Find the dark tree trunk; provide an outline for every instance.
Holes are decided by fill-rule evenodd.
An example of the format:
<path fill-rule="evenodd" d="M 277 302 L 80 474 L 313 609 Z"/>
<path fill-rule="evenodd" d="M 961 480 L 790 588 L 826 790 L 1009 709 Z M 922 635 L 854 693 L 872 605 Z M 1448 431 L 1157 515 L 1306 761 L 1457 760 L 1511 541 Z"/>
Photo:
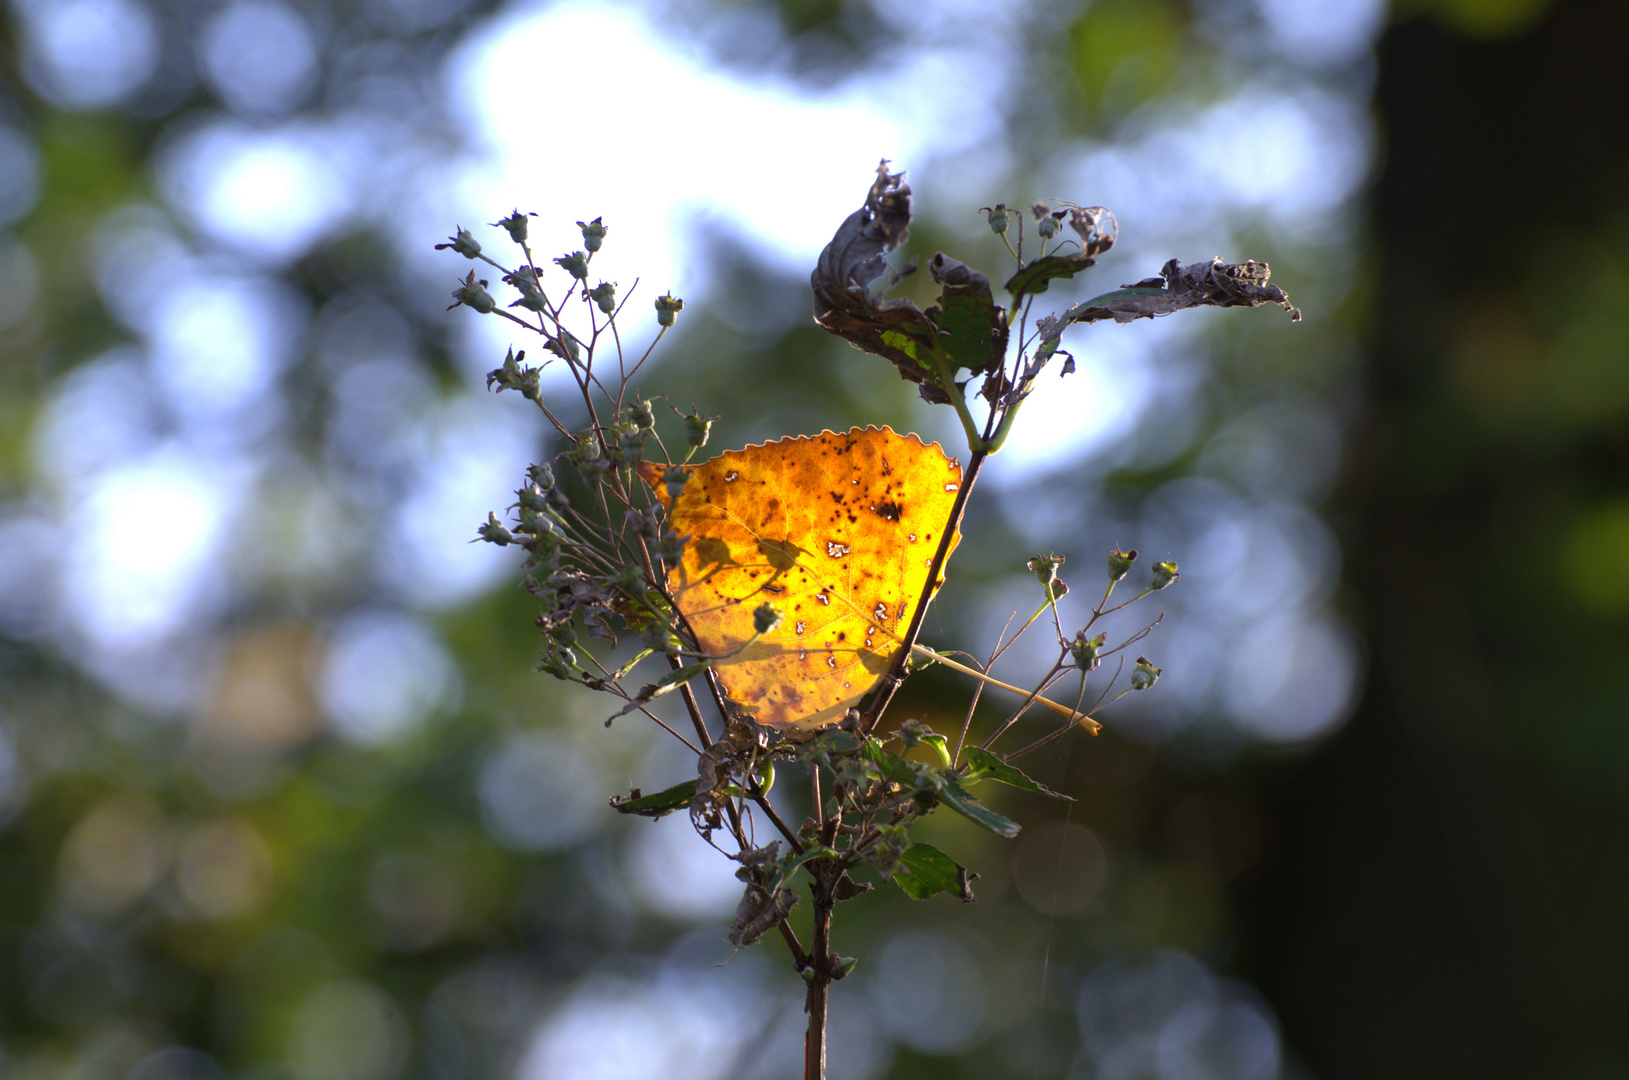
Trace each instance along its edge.
<path fill-rule="evenodd" d="M 1364 701 L 1347 729 L 1292 772 L 1272 797 L 1276 850 L 1254 902 L 1245 966 L 1278 1006 L 1288 1043 L 1322 1080 L 1572 1077 L 1629 1075 L 1629 685 L 1629 617 L 1593 609 L 1562 573 L 1574 522 L 1609 500 L 1629 500 L 1629 409 L 1590 394 L 1614 394 L 1629 355 L 1567 345 L 1577 327 L 1621 325 L 1629 308 L 1629 222 L 1629 4 L 1562 0 L 1526 32 L 1499 40 L 1470 40 L 1425 17 L 1393 25 L 1381 43 L 1378 99 L 1383 165 L 1372 199 L 1378 252 L 1370 397 L 1336 515 L 1347 522 L 1348 585 L 1371 650 Z M 1573 368 L 1598 363 L 1598 379 Z"/>

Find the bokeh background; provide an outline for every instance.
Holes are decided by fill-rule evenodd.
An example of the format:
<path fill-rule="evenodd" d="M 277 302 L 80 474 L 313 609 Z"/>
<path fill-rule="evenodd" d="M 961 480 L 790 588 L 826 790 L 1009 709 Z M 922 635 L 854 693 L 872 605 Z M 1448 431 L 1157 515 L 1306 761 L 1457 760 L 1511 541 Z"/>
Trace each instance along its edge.
<path fill-rule="evenodd" d="M 594 270 L 633 293 L 622 338 L 643 349 L 662 290 L 687 300 L 640 389 L 718 415 L 713 448 L 872 422 L 959 439 L 891 370 L 811 326 L 807 270 L 886 155 L 918 192 L 912 252 L 947 251 L 1000 277 L 1005 257 L 975 208 L 1054 197 L 1113 209 L 1122 241 L 1055 306 L 1155 273 L 1166 259 L 1263 258 L 1307 315 L 1223 310 L 1073 333 L 1076 374 L 1049 380 L 988 472 L 924 640 L 983 653 L 1009 614 L 1037 602 L 1023 560 L 1053 550 L 1084 597 L 1116 543 L 1183 564 L 1148 652 L 1166 672 L 1158 686 L 1111 709 L 1103 736 L 1060 741 L 1025 763 L 1075 804 L 994 796 L 1027 830 L 1010 844 L 935 817 L 927 837 L 981 874 L 978 904 L 906 901 L 890 885 L 839 910 L 836 945 L 861 966 L 834 990 L 833 1077 L 1312 1078 L 1629 1078 L 1629 64 L 1629 9 L 1611 0 L 779 0 L 495 5 L 484 0 L 9 0 L 0 16 L 0 1075 L 17 1080 L 542 1080 L 653 1076 L 698 1080 L 798 1076 L 802 985 L 775 942 L 734 954 L 722 938 L 740 885 L 682 819 L 618 820 L 605 797 L 684 778 L 672 741 L 531 670 L 538 646 L 513 554 L 467 541 L 551 447 L 539 415 L 482 384 L 515 338 L 501 321 L 445 308 L 465 260 L 432 247 L 462 224 L 507 259 L 499 216 L 531 210 L 540 259 L 580 247 L 574 221 L 603 216 L 611 231 Z M 936 670 L 911 681 L 896 710 L 953 732 L 970 686 Z M 1047 650 L 1019 647 L 1002 669 L 1022 683 Z"/>

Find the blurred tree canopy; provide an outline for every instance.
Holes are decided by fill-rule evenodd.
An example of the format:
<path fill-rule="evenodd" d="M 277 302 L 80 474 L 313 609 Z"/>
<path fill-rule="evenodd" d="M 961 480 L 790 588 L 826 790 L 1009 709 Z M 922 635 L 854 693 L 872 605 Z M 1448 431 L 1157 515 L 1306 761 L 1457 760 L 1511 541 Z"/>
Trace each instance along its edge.
<path fill-rule="evenodd" d="M 1629 1077 L 1629 724 L 1629 622 L 1629 347 L 1626 13 L 1605 0 L 1417 0 L 1392 6 L 1097 0 L 984 12 L 787 1 L 625 7 L 703 68 L 813 98 L 909 60 L 920 82 L 886 106 L 925 125 L 942 98 L 980 139 L 904 160 L 919 198 L 912 252 L 947 251 L 994 274 L 1001 254 L 973 207 L 1056 196 L 1117 211 L 1122 244 L 1081 287 L 1099 291 L 1211 253 L 1268 260 L 1308 321 L 1229 311 L 1066 337 L 1081 366 L 977 503 L 928 632 L 933 645 L 986 653 L 1006 613 L 1035 602 L 1024 558 L 1056 549 L 1082 596 L 1117 543 L 1182 560 L 1184 577 L 1151 650 L 1167 671 L 1158 689 L 1030 770 L 1079 801 L 1068 810 L 1017 793 L 999 808 L 1027 826 L 1013 845 L 937 820 L 934 842 L 982 873 L 973 907 L 876 891 L 839 915 L 837 947 L 862 965 L 835 993 L 833 1076 Z M 678 779 L 660 741 L 534 673 L 533 605 L 511 565 L 463 542 L 551 446 L 528 414 L 480 386 L 503 356 L 446 297 L 467 266 L 430 246 L 467 221 L 429 219 L 454 204 L 495 220 L 515 207 L 424 188 L 481 137 L 451 74 L 474 42 L 518 12 L 478 1 L 11 0 L 0 32 L 0 1075 L 105 1080 L 797 1075 L 801 986 L 770 942 L 733 957 L 721 939 L 738 885 L 682 822 L 613 821 L 606 795 Z M 874 422 L 953 442 L 892 371 L 811 325 L 807 278 L 727 213 L 687 223 L 697 288 L 643 390 L 720 415 L 709 450 Z M 552 169 L 664 172 L 640 155 L 641 123 L 731 129 L 743 145 L 729 198 L 749 202 L 754 131 L 723 116 L 666 116 L 653 85 L 649 116 L 612 119 L 596 145 L 562 145 Z M 550 83 L 568 53 L 611 51 L 614 40 L 567 40 L 509 79 L 514 99 L 548 117 L 591 115 L 601 86 Z M 902 712 L 952 732 L 969 687 L 937 669 L 907 683 Z M 642 238 L 609 207 L 558 206 L 546 174 L 520 207 L 560 223 L 604 213 L 614 247 L 636 267 Z"/>

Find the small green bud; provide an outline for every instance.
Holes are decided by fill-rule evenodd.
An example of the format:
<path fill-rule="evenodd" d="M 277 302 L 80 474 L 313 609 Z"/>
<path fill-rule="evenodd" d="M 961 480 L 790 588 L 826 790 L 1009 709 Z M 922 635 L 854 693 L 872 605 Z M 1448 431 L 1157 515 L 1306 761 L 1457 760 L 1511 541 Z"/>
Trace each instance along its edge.
<path fill-rule="evenodd" d="M 852 972 L 858 964 L 858 957 L 845 957 L 839 956 L 834 959 L 832 974 L 832 981 L 841 980 Z"/>
<path fill-rule="evenodd" d="M 545 347 L 548 351 L 572 364 L 581 364 L 581 346 L 577 339 L 567 330 L 562 328 L 559 332 L 559 338 L 550 338 L 545 340 Z"/>
<path fill-rule="evenodd" d="M 626 407 L 629 420 L 642 430 L 648 431 L 654 428 L 655 418 L 653 409 L 650 400 L 637 399 Z"/>
<path fill-rule="evenodd" d="M 1043 202 L 1039 202 L 1030 207 L 1030 211 L 1034 216 L 1034 230 L 1041 234 L 1041 239 L 1051 239 L 1057 236 L 1057 231 L 1064 227 L 1061 219 L 1068 210 L 1054 210 Z"/>
<path fill-rule="evenodd" d="M 552 468 L 548 462 L 541 462 L 528 466 L 527 475 L 533 485 L 545 492 L 550 491 L 555 485 L 555 479 Z"/>
<path fill-rule="evenodd" d="M 435 245 L 435 250 L 450 249 L 472 260 L 479 256 L 481 252 L 481 245 L 474 238 L 469 231 L 460 226 L 456 231 L 456 235 L 449 238 L 449 242 Z"/>
<path fill-rule="evenodd" d="M 1139 656 L 1129 680 L 1131 690 L 1143 690 L 1153 686 L 1161 673 L 1162 669 L 1153 666 L 1151 662 L 1145 657 Z"/>
<path fill-rule="evenodd" d="M 510 215 L 493 224 L 497 226 L 501 226 L 507 230 L 516 244 L 523 244 L 527 240 L 528 232 L 528 217 L 537 215 L 523 213 L 517 209 Z"/>
<path fill-rule="evenodd" d="M 779 626 L 783 619 L 783 614 L 780 609 L 766 602 L 758 606 L 754 611 L 754 628 L 756 633 L 761 634 L 769 633 Z"/>
<path fill-rule="evenodd" d="M 678 466 L 674 466 L 667 469 L 663 475 L 663 482 L 669 496 L 670 500 L 676 500 L 682 492 L 689 478 L 689 471 Z"/>
<path fill-rule="evenodd" d="M 551 535 L 555 528 L 553 521 L 540 511 L 523 505 L 519 508 L 518 516 L 521 528 L 525 532 L 535 537 Z"/>
<path fill-rule="evenodd" d="M 980 208 L 986 215 L 988 224 L 992 232 L 998 235 L 1004 235 L 1009 225 L 1011 215 L 1004 203 L 997 203 L 994 207 Z"/>
<path fill-rule="evenodd" d="M 599 444 L 594 429 L 586 428 L 577 434 L 572 444 L 565 452 L 564 456 L 575 464 L 593 457 L 598 456 Z"/>
<path fill-rule="evenodd" d="M 1078 632 L 1074 640 L 1070 642 L 1069 649 L 1075 666 L 1083 671 L 1090 671 L 1096 668 L 1100 660 L 1100 651 L 1106 641 L 1106 633 L 1102 633 L 1091 639 L 1086 639 L 1084 630 Z"/>
<path fill-rule="evenodd" d="M 616 311 L 615 288 L 614 283 L 602 282 L 588 292 L 591 297 L 603 313 L 612 314 Z"/>
<path fill-rule="evenodd" d="M 488 522 L 478 527 L 478 538 L 502 547 L 514 542 L 514 537 L 511 531 L 498 521 L 494 513 L 489 513 Z"/>
<path fill-rule="evenodd" d="M 651 621 L 641 631 L 641 639 L 649 646 L 671 656 L 677 654 L 681 648 L 681 643 L 664 622 Z"/>
<path fill-rule="evenodd" d="M 542 489 L 533 482 L 517 491 L 518 504 L 521 509 L 536 512 L 543 511 L 548 507 Z"/>
<path fill-rule="evenodd" d="M 618 446 L 623 461 L 628 464 L 636 464 L 644 459 L 644 455 L 648 440 L 648 433 L 636 428 L 631 431 L 623 431 L 619 433 Z"/>
<path fill-rule="evenodd" d="M 487 373 L 486 386 L 490 391 L 494 384 L 498 384 L 499 391 L 514 388 L 522 377 L 520 362 L 524 357 L 524 350 L 517 356 L 512 347 L 507 352 L 502 366 Z"/>
<path fill-rule="evenodd" d="M 671 327 L 675 322 L 677 312 L 682 310 L 684 303 L 682 299 L 676 299 L 669 294 L 657 297 L 654 304 L 659 324 L 663 327 Z"/>
<path fill-rule="evenodd" d="M 570 648 L 578 642 L 574 624 L 571 620 L 563 620 L 552 625 L 549 630 L 549 637 L 562 648 Z"/>
<path fill-rule="evenodd" d="M 545 339 L 544 346 L 547 351 L 575 366 L 582 362 L 582 348 L 580 342 L 568 331 L 562 328 L 557 338 L 549 337 Z"/>
<path fill-rule="evenodd" d="M 1166 588 L 1181 577 L 1177 564 L 1173 561 L 1162 561 L 1154 564 L 1151 588 L 1156 591 Z"/>
<path fill-rule="evenodd" d="M 516 390 L 529 400 L 541 401 L 540 370 L 521 364 L 525 356 L 524 350 L 517 353 L 511 348 L 506 355 L 503 366 L 487 373 L 486 383 L 489 390 L 496 384 L 498 392 L 506 390 Z"/>
<path fill-rule="evenodd" d="M 1125 551 L 1117 549 L 1108 554 L 1107 561 L 1108 578 L 1111 583 L 1117 583 L 1125 577 L 1138 555 L 1136 550 Z"/>
<path fill-rule="evenodd" d="M 602 217 L 596 217 L 592 222 L 586 223 L 580 221 L 576 222 L 581 230 L 585 246 L 589 252 L 598 252 L 609 228 L 602 223 Z"/>
<path fill-rule="evenodd" d="M 705 446 L 708 440 L 711 426 L 716 417 L 706 417 L 698 412 L 684 416 L 687 432 L 687 440 L 689 445 L 696 448 L 701 448 Z"/>
<path fill-rule="evenodd" d="M 588 273 L 587 258 L 584 252 L 578 251 L 552 260 L 564 269 L 574 278 L 578 280 L 586 280 Z"/>
<path fill-rule="evenodd" d="M 447 310 L 461 305 L 469 307 L 482 314 L 491 313 L 497 306 L 495 301 L 486 290 L 487 281 L 475 279 L 475 271 L 472 270 L 453 294 L 454 302 Z"/>
<path fill-rule="evenodd" d="M 1065 557 L 1053 554 L 1035 556 L 1028 560 L 1026 564 L 1051 597 L 1052 593 L 1051 587 L 1057 580 L 1058 569 L 1065 561 Z"/>
<path fill-rule="evenodd" d="M 577 681 L 577 675 L 575 668 L 577 659 L 573 650 L 568 647 L 550 648 L 541 660 L 538 669 L 564 681 Z"/>
<path fill-rule="evenodd" d="M 908 718 L 901 722 L 898 730 L 903 746 L 907 749 L 913 748 L 925 738 L 934 735 L 933 729 L 928 725 L 918 720 Z"/>
<path fill-rule="evenodd" d="M 515 272 L 505 276 L 504 281 L 518 290 L 522 294 L 519 300 L 512 303 L 510 307 L 519 306 L 535 312 L 546 311 L 547 303 L 541 290 L 538 276 L 534 268 L 529 266 L 524 266 Z"/>

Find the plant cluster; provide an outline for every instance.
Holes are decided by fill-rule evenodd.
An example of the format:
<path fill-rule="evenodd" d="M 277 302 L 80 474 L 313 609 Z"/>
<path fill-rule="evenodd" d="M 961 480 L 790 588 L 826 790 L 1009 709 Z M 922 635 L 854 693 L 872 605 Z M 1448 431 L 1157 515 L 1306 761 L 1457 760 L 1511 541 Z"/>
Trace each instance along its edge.
<path fill-rule="evenodd" d="M 867 643 L 837 659 L 830 637 L 823 657 L 843 686 L 822 699 L 824 714 L 795 709 L 820 666 L 787 628 L 789 605 L 799 598 L 833 602 L 821 556 L 875 557 L 794 528 L 772 535 L 730 513 L 725 486 L 747 475 L 789 520 L 842 495 L 821 488 L 809 439 L 765 444 L 709 473 L 691 461 L 708 443 L 713 417 L 694 407 L 669 424 L 633 383 L 684 305 L 668 294 L 654 299 L 659 332 L 636 357 L 617 329 L 626 296 L 591 272 L 609 228 L 599 219 L 579 223 L 584 248 L 552 259 L 565 284 L 549 288 L 528 244 L 528 215 L 517 211 L 498 222 L 520 253 L 513 269 L 493 260 L 462 227 L 441 247 L 492 266 L 518 297 L 502 307 L 473 269 L 454 293 L 454 305 L 507 319 L 541 338 L 543 350 L 569 373 L 584 426 L 574 430 L 540 390 L 540 369 L 513 350 L 488 377 L 488 387 L 517 392 L 536 404 L 559 440 L 560 453 L 529 468 L 509 517 L 490 514 L 478 538 L 524 549 L 525 587 L 540 601 L 541 671 L 621 699 L 619 716 L 639 712 L 695 753 L 695 774 L 651 795 L 637 789 L 610 800 L 621 813 L 654 816 L 687 811 L 700 834 L 736 863 L 745 888 L 727 938 L 741 948 L 778 933 L 808 984 L 807 1076 L 824 1076 L 827 995 L 857 962 L 832 948 L 833 910 L 874 886 L 855 877 L 864 867 L 918 900 L 944 892 L 970 902 L 975 874 L 910 831 L 940 806 L 1006 838 L 1019 826 L 978 801 L 972 790 L 987 781 L 1064 799 L 1022 773 L 1012 762 L 1077 727 L 1096 733 L 1095 713 L 1118 696 L 1152 687 L 1161 670 L 1131 650 L 1159 620 L 1112 644 L 1099 620 L 1177 581 L 1177 564 L 1162 560 L 1129 600 L 1113 600 L 1138 553 L 1117 550 L 1107 555 L 1105 588 L 1080 628 L 1065 630 L 1060 556 L 1038 555 L 1031 562 L 1041 602 L 1016 632 L 1003 633 L 983 663 L 949 657 L 916 642 L 928 602 L 940 582 L 980 467 L 1005 441 L 1038 377 L 1054 359 L 1067 375 L 1075 363 L 1059 342 L 1072 325 L 1148 318 L 1195 306 L 1291 306 L 1262 263 L 1167 264 L 1159 274 L 1032 321 L 1034 298 L 1090 266 L 1117 238 L 1116 220 L 1107 209 L 1048 201 L 1030 208 L 1042 253 L 1025 259 L 1025 214 L 998 205 L 983 212 L 1018 268 L 1003 286 L 1011 302 L 997 305 L 989 277 L 939 253 L 926 266 L 940 295 L 927 310 L 886 293 L 916 266 L 893 267 L 886 258 L 908 239 L 911 190 L 884 161 L 862 207 L 841 224 L 811 275 L 816 319 L 823 328 L 893 363 L 927 401 L 953 407 L 967 436 L 969 457 L 940 495 L 911 503 L 936 521 L 926 575 L 895 603 L 837 595 L 838 613 Z M 896 690 L 914 666 L 944 663 L 979 679 L 954 739 L 914 720 L 885 719 Z M 1058 655 L 1038 684 L 1024 690 L 995 680 L 987 672 L 1022 635 L 1036 625 L 1049 627 Z M 767 796 L 778 772 L 808 777 L 811 812 L 803 822 L 786 822 Z M 1022 700 L 981 740 L 969 737 L 984 685 L 1012 691 Z M 1022 717 L 1040 706 L 1063 719 L 1015 750 L 994 748 Z M 880 495 L 871 500 L 872 530 L 892 558 L 903 503 Z M 901 438 L 875 428 L 850 432 L 847 452 L 881 454 L 886 475 Z M 814 913 L 806 942 L 791 925 L 799 877 L 807 878 Z M 691 729 L 672 727 L 651 706 L 670 693 L 681 701 Z M 580 635 L 613 647 L 626 635 L 639 642 L 633 656 L 613 667 L 609 648 L 589 648 Z M 1114 666 L 1101 691 L 1092 676 L 1107 660 Z M 1072 705 L 1045 696 L 1055 686 L 1074 693 Z M 772 721 L 752 701 L 781 701 Z M 697 632 L 722 620 L 734 636 Z"/>

